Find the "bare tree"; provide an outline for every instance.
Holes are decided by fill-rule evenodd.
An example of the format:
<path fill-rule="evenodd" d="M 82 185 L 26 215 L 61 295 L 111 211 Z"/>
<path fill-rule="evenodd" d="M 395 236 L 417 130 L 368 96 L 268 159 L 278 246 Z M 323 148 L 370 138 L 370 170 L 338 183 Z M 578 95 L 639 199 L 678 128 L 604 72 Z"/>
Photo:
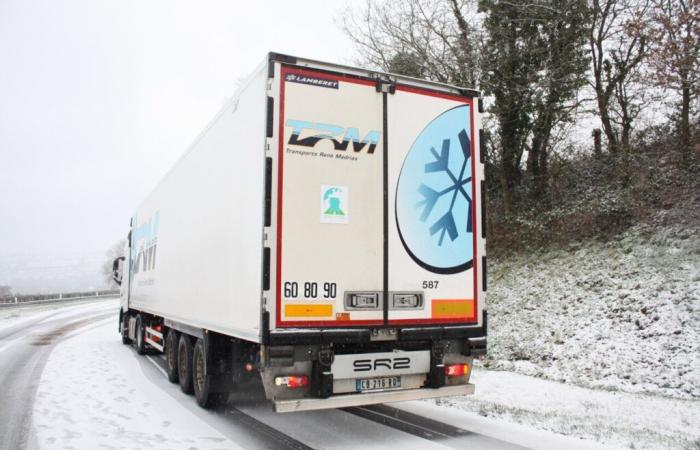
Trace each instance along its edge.
<path fill-rule="evenodd" d="M 0 285 L 0 302 L 9 302 L 12 297 L 12 290 L 10 286 L 2 285 Z"/>
<path fill-rule="evenodd" d="M 596 96 L 598 112 L 607 141 L 609 152 L 615 153 L 621 150 L 628 151 L 633 125 L 642 108 L 644 90 L 640 88 L 641 68 L 648 49 L 647 38 L 643 32 L 649 8 L 649 0 L 590 0 L 589 44 L 592 76 L 591 84 Z"/>
<path fill-rule="evenodd" d="M 552 132 L 559 125 L 572 118 L 577 105 L 576 94 L 585 81 L 585 74 L 588 63 L 585 48 L 586 0 L 554 0 L 545 2 L 526 0 L 391 0 L 383 2 L 368 0 L 364 10 L 344 15 L 344 29 L 358 47 L 361 63 L 387 70 L 448 83 L 482 88 L 486 94 L 495 97 L 491 111 L 496 117 L 497 128 L 490 141 L 497 146 L 495 166 L 503 189 L 506 206 L 510 205 L 510 192 L 521 183 L 523 155 L 528 152 L 527 169 L 534 183 L 536 193 L 542 193 L 546 188 L 548 155 L 553 143 Z"/>
<path fill-rule="evenodd" d="M 690 118 L 693 103 L 700 95 L 700 0 L 654 0 L 649 30 L 651 40 L 649 64 L 651 68 L 652 78 L 655 85 L 667 91 L 675 92 L 680 101 L 677 107 L 681 151 L 687 164 L 691 154 L 692 138 L 690 127 Z"/>
<path fill-rule="evenodd" d="M 478 87 L 479 81 L 478 55 L 481 40 L 476 0 L 389 0 L 382 2 L 367 0 L 365 8 L 359 12 L 349 11 L 343 17 L 343 28 L 359 49 L 359 63 L 386 71 L 469 87 Z"/>

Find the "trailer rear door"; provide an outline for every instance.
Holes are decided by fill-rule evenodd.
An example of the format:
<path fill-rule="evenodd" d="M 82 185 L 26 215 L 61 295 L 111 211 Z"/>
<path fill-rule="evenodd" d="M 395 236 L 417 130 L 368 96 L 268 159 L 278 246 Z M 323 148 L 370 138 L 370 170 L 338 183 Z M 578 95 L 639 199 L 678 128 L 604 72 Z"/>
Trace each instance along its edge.
<path fill-rule="evenodd" d="M 389 85 L 376 79 L 329 70 L 281 64 L 278 70 L 279 95 L 276 221 L 276 327 L 335 327 L 478 322 L 476 267 L 477 184 L 473 182 L 475 172 L 473 99 L 403 84 Z"/>
<path fill-rule="evenodd" d="M 277 225 L 277 307 L 276 323 L 277 327 L 383 325 L 384 317 L 381 294 L 383 290 L 383 131 L 382 96 L 376 92 L 375 84 L 372 80 L 282 65 L 280 74 L 279 99 Z"/>
<path fill-rule="evenodd" d="M 453 323 L 476 323 L 478 314 L 476 266 L 477 230 L 476 185 L 474 181 L 476 168 L 474 145 L 474 112 L 471 98 L 407 86 L 398 84 L 394 94 L 389 96 L 387 109 L 389 150 L 388 155 L 389 225 L 388 324 Z"/>

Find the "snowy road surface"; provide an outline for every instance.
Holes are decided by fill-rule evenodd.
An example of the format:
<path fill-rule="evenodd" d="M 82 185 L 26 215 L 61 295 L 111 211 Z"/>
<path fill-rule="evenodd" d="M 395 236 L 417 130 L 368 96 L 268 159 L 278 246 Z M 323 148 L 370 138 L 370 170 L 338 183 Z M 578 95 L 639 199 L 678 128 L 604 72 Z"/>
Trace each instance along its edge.
<path fill-rule="evenodd" d="M 260 389 L 253 388 L 234 395 L 226 408 L 213 412 L 200 409 L 191 397 L 182 394 L 177 386 L 168 382 L 162 371 L 162 359 L 155 354 L 140 358 L 131 347 L 122 345 L 116 329 L 117 301 L 104 302 L 43 312 L 29 318 L 23 317 L 14 323 L 0 322 L 0 406 L 0 448 L 87 449 L 106 448 L 191 449 L 217 449 L 400 448 L 404 449 L 461 448 L 491 449 L 556 448 L 588 449 L 603 448 L 591 442 L 570 438 L 423 402 L 408 402 L 390 405 L 276 415 L 263 399 Z"/>
<path fill-rule="evenodd" d="M 0 331 L 0 402 L 0 449 L 24 448 L 31 433 L 31 418 L 32 406 L 39 380 L 46 362 L 57 341 L 63 337 L 101 319 L 114 316 L 115 301 L 104 300 L 99 303 L 66 307 L 33 314 L 34 320 L 23 317 L 12 321 L 4 317 Z M 10 326 L 3 322 L 11 322 Z"/>

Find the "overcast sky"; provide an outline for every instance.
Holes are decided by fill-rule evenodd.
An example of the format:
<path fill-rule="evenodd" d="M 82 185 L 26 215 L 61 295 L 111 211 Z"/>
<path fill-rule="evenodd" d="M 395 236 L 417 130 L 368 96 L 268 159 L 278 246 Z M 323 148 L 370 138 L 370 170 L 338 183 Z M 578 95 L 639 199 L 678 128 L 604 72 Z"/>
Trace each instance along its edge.
<path fill-rule="evenodd" d="M 105 250 L 127 234 L 130 215 L 199 132 L 235 90 L 237 82 L 253 70 L 270 50 L 335 62 L 351 62 L 354 49 L 337 24 L 349 0 L 275 1 L 244 2 L 234 1 L 64 1 L 0 0 L 0 284 L 18 284 L 28 289 L 29 278 L 43 290 L 50 289 L 41 271 L 61 272 L 61 267 L 90 267 L 102 260 Z"/>

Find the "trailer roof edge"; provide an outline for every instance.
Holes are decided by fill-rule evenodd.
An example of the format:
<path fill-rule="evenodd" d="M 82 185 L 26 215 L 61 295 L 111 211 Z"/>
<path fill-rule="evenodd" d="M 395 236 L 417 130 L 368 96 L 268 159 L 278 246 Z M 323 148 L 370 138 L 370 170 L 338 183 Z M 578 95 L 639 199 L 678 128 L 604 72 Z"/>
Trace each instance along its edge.
<path fill-rule="evenodd" d="M 348 72 L 370 78 L 385 79 L 390 79 L 413 86 L 420 87 L 427 87 L 457 94 L 466 97 L 481 97 L 480 91 L 472 88 L 434 81 L 417 78 L 404 75 L 376 70 L 364 69 L 347 65 L 294 56 L 275 52 L 269 52 L 267 58 L 269 63 L 277 62 L 286 64 L 331 70 L 341 72 Z"/>

